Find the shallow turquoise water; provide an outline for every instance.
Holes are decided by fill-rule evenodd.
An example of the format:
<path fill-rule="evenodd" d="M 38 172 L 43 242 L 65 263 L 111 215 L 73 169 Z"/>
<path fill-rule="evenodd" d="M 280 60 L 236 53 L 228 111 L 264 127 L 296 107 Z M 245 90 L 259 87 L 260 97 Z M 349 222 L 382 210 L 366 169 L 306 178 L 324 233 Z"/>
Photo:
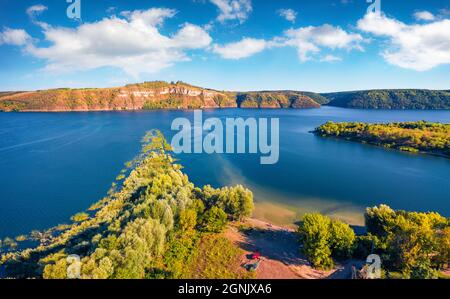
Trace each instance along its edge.
<path fill-rule="evenodd" d="M 257 202 L 274 203 L 287 206 L 296 210 L 316 210 L 333 215 L 361 212 L 365 207 L 385 203 L 395 208 L 424 211 L 434 210 L 450 217 L 450 159 L 404 153 L 351 142 L 319 138 L 308 132 L 328 120 L 339 121 L 388 122 L 420 120 L 450 122 L 450 111 L 379 111 L 357 110 L 326 107 L 313 110 L 242 110 L 234 109 L 205 111 L 203 117 L 280 117 L 280 161 L 274 165 L 259 165 L 259 155 L 216 155 L 196 154 L 178 156 L 191 180 L 198 185 L 210 184 L 216 186 L 243 183 L 254 190 Z M 67 222 L 70 216 L 103 197 L 125 162 L 133 158 L 140 149 L 139 141 L 146 131 L 155 128 L 160 129 L 170 138 L 174 133 L 169 130 L 173 119 L 180 116 L 192 118 L 193 113 L 188 111 L 154 111 L 148 112 L 39 113 L 0 113 L 0 237 L 17 235 Z"/>

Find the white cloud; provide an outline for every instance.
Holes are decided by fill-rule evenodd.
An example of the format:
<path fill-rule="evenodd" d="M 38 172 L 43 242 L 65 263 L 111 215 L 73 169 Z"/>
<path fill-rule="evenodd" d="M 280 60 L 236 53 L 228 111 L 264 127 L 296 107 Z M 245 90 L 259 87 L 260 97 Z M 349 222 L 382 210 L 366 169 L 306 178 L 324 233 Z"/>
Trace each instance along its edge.
<path fill-rule="evenodd" d="M 32 22 L 33 23 L 45 29 L 49 28 L 49 26 L 47 23 L 38 21 L 36 18 L 41 14 L 48 9 L 47 7 L 41 4 L 40 4 L 29 7 L 26 11 L 27 15 L 28 15 Z"/>
<path fill-rule="evenodd" d="M 329 24 L 325 24 L 317 27 L 313 26 L 303 27 L 296 29 L 290 29 L 285 32 L 286 39 L 285 44 L 297 48 L 299 59 L 304 62 L 312 59 L 312 54 L 316 54 L 320 52 L 321 48 L 338 49 L 344 49 L 349 50 L 354 49 L 363 50 L 361 44 L 364 40 L 361 35 L 347 32 L 339 27 L 335 27 Z"/>
<path fill-rule="evenodd" d="M 414 14 L 414 18 L 419 21 L 434 21 L 435 19 L 435 17 L 431 12 L 427 11 L 419 11 L 415 13 Z"/>
<path fill-rule="evenodd" d="M 295 22 L 297 16 L 297 12 L 291 9 L 282 9 L 278 11 L 279 15 L 284 18 L 288 21 L 291 22 Z"/>
<path fill-rule="evenodd" d="M 228 59 L 239 59 L 246 58 L 263 51 L 267 49 L 285 47 L 294 47 L 298 50 L 299 59 L 303 62 L 313 59 L 313 55 L 318 55 L 324 48 L 334 50 L 339 49 L 350 50 L 352 49 L 363 50 L 361 43 L 365 41 L 361 35 L 347 32 L 340 28 L 326 24 L 318 27 L 311 26 L 294 29 L 290 29 L 284 32 L 284 37 L 276 37 L 272 40 L 268 41 L 263 39 L 245 38 L 238 42 L 231 43 L 224 45 L 219 45 L 215 44 L 212 49 L 223 58 Z M 320 61 L 329 62 L 341 60 L 339 57 L 332 55 L 327 55 L 319 59 Z"/>
<path fill-rule="evenodd" d="M 176 11 L 172 9 L 158 8 L 154 8 L 152 9 L 145 10 L 125 11 L 121 12 L 120 15 L 126 17 L 133 26 L 140 29 L 144 30 L 148 27 L 152 27 L 161 26 L 165 19 L 175 16 Z"/>
<path fill-rule="evenodd" d="M 31 38 L 26 31 L 21 29 L 17 29 L 5 28 L 4 32 L 0 32 L 0 44 L 4 44 L 18 46 L 23 46 L 27 44 L 32 40 Z"/>
<path fill-rule="evenodd" d="M 398 66 L 419 71 L 426 71 L 442 64 L 446 64 L 450 63 L 450 19 L 441 20 L 430 23 L 409 25 L 381 14 L 367 14 L 363 19 L 358 21 L 358 28 L 363 31 L 378 36 L 387 38 L 388 46 L 381 54 L 389 63 Z"/>
<path fill-rule="evenodd" d="M 186 50 L 204 48 L 209 46 L 212 40 L 208 33 L 200 27 L 189 23 L 183 24 L 176 34 L 170 36 L 161 34 L 159 30 L 165 19 L 174 16 L 176 12 L 170 9 L 150 9 L 141 11 L 121 12 L 120 17 L 112 16 L 93 23 L 85 23 L 74 29 L 62 27 L 42 27 L 46 41 L 51 45 L 47 47 L 41 47 L 30 44 L 25 48 L 29 54 L 47 61 L 46 69 L 53 71 L 65 71 L 88 70 L 103 67 L 117 67 L 136 77 L 143 73 L 154 73 L 170 66 L 177 62 L 189 60 Z"/>
<path fill-rule="evenodd" d="M 319 60 L 322 62 L 334 62 L 341 61 L 343 60 L 339 57 L 332 55 L 327 55 L 323 57 Z"/>
<path fill-rule="evenodd" d="M 40 4 L 29 7 L 26 11 L 26 12 L 30 18 L 33 18 L 45 11 L 47 10 L 47 7 L 41 4 Z"/>
<path fill-rule="evenodd" d="M 249 57 L 253 55 L 263 51 L 269 44 L 264 40 L 260 39 L 246 38 L 240 40 L 242 41 L 227 44 L 222 46 L 218 45 L 213 45 L 213 52 L 219 54 L 222 58 L 236 60 Z"/>
<path fill-rule="evenodd" d="M 206 29 L 200 27 L 192 24 L 186 23 L 177 33 L 173 38 L 173 43 L 177 48 L 200 49 L 206 47 L 213 41 L 209 34 L 205 31 Z"/>
<path fill-rule="evenodd" d="M 231 20 L 238 20 L 241 24 L 247 19 L 252 10 L 252 4 L 251 0 L 210 0 L 210 2 L 217 6 L 220 12 L 219 16 L 217 18 L 218 21 L 223 23 L 223 22 Z"/>

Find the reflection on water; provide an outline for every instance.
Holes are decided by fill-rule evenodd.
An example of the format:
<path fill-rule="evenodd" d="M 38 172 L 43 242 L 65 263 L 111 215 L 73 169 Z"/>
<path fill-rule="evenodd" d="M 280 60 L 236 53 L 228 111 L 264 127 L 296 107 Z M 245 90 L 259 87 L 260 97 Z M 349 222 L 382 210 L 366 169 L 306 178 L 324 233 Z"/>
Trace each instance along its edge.
<path fill-rule="evenodd" d="M 325 107 L 320 109 L 306 110 L 245 110 L 233 109 L 204 111 L 204 118 L 249 117 L 280 117 L 280 162 L 274 165 L 260 165 L 259 155 L 229 155 L 183 154 L 177 156 L 192 181 L 199 186 L 210 184 L 216 187 L 239 184 L 245 185 L 253 190 L 257 201 L 255 217 L 281 224 L 294 223 L 305 212 L 317 211 L 342 219 L 352 224 L 363 224 L 362 213 L 365 207 L 386 203 L 397 209 L 424 211 L 437 211 L 446 216 L 450 216 L 450 159 L 404 153 L 356 143 L 317 137 L 308 132 L 326 121 L 354 121 L 377 122 L 426 120 L 431 121 L 450 122 L 450 111 L 368 111 Z M 0 236 L 25 234 L 33 229 L 42 229 L 66 222 L 71 216 L 104 196 L 125 162 L 130 160 L 138 153 L 142 136 L 150 129 L 160 129 L 169 139 L 175 132 L 170 131 L 171 121 L 179 116 L 193 119 L 192 111 L 150 111 L 146 112 L 41 113 L 0 113 Z"/>
<path fill-rule="evenodd" d="M 227 186 L 239 184 L 244 185 L 253 191 L 255 199 L 255 211 L 253 216 L 258 219 L 270 222 L 279 225 L 291 225 L 300 220 L 305 213 L 318 212 L 346 222 L 350 224 L 359 226 L 364 224 L 364 208 L 353 204 L 349 202 L 335 201 L 331 199 L 327 200 L 320 198 L 306 198 L 299 196 L 284 194 L 282 190 L 273 190 L 268 186 L 264 187 L 254 182 L 248 177 L 244 177 L 241 170 L 235 167 L 226 159 L 222 156 L 218 156 L 217 160 L 220 164 L 220 168 L 222 175 L 219 182 L 220 186 Z"/>

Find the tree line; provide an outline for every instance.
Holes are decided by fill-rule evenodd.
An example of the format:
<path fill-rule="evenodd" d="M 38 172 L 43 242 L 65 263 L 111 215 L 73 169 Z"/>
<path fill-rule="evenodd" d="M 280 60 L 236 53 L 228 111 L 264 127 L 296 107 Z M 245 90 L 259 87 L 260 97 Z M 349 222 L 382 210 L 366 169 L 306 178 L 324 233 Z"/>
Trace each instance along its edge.
<path fill-rule="evenodd" d="M 450 267 L 450 218 L 446 218 L 436 213 L 427 213 L 396 211 L 385 205 L 373 207 L 365 210 L 365 222 L 367 233 L 357 236 L 349 225 L 319 214 L 309 214 L 305 215 L 299 226 L 298 231 L 302 245 L 301 250 L 315 268 L 332 269 L 336 260 L 342 260 L 353 258 L 365 260 L 370 254 L 377 254 L 381 257 L 383 278 L 389 277 L 423 279 L 441 278 L 440 270 Z"/>
<path fill-rule="evenodd" d="M 72 216 L 73 224 L 63 227 L 45 244 L 23 250 L 6 252 L 1 258 L 1 264 L 5 266 L 8 277 L 21 278 L 39 278 L 54 279 L 67 278 L 67 270 L 73 266 L 70 257 L 74 255 L 81 257 L 79 263 L 80 277 L 90 279 L 124 278 L 129 279 L 154 278 L 181 278 L 189 274 L 201 245 L 208 244 L 208 250 L 217 252 L 216 245 L 228 251 L 235 250 L 228 240 L 218 237 L 229 221 L 241 219 L 252 214 L 253 206 L 253 193 L 241 185 L 217 189 L 207 186 L 200 188 L 194 186 L 168 152 L 170 147 L 160 132 L 154 131 L 144 136 L 142 151 L 136 159 L 127 163 L 124 173 L 130 174 L 122 180 L 114 183 L 107 197 L 92 205 L 88 213 L 84 212 Z M 228 265 L 222 265 L 223 269 L 218 269 L 224 273 Z"/>
<path fill-rule="evenodd" d="M 342 123 L 328 122 L 315 129 L 314 134 L 324 137 L 332 137 L 359 142 L 416 153 L 421 152 L 445 156 L 450 158 L 450 124 L 434 123 L 422 121 L 416 122 L 393 123 L 381 124 L 370 124 L 358 122 L 344 122 Z"/>

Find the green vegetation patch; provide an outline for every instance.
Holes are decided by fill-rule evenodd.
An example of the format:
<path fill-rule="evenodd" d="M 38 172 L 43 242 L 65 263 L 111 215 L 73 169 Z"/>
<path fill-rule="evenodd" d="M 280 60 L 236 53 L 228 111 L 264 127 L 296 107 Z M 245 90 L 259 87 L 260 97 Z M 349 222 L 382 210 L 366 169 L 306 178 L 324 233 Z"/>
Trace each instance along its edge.
<path fill-rule="evenodd" d="M 197 250 L 191 262 L 191 268 L 188 277 L 194 279 L 222 279 L 226 278 L 231 279 L 247 279 L 254 278 L 254 273 L 246 271 L 240 264 L 240 257 L 244 254 L 243 250 L 235 246 L 225 237 L 219 234 L 208 234 L 203 237 Z"/>
<path fill-rule="evenodd" d="M 347 122 L 341 123 L 329 122 L 315 129 L 314 133 L 320 136 L 327 137 L 334 137 L 354 141 L 367 143 L 388 148 L 392 148 L 413 153 L 422 152 L 450 157 L 450 124 L 434 123 L 423 121 L 417 122 L 394 123 L 382 124 L 370 124 L 355 122 Z"/>
<path fill-rule="evenodd" d="M 321 94 L 325 97 L 331 102 L 327 105 L 349 108 L 374 109 L 450 109 L 450 92 L 445 90 L 428 90 L 407 89 L 403 90 L 378 90 L 358 91 Z"/>
<path fill-rule="evenodd" d="M 114 184 L 107 196 L 89 209 L 96 214 L 92 216 L 83 212 L 72 217 L 73 223 L 64 227 L 63 231 L 53 228 L 43 233 L 35 231 L 31 234 L 32 238 L 40 241 L 40 245 L 35 248 L 15 251 L 16 243 L 13 239 L 2 240 L 0 247 L 8 249 L 1 254 L 0 264 L 4 266 L 8 277 L 15 278 L 34 278 L 57 279 L 70 278 L 69 274 L 79 269 L 79 278 L 88 279 L 131 279 L 154 278 L 184 278 L 198 262 L 205 269 L 204 277 L 234 278 L 241 276 L 239 268 L 228 266 L 236 264 L 240 251 L 233 245 L 224 240 L 221 233 L 229 221 L 251 215 L 253 207 L 253 193 L 241 186 L 218 189 L 207 186 L 199 189 L 193 185 L 169 153 L 170 147 L 162 134 L 157 131 L 151 131 L 143 139 L 141 153 L 132 161 L 126 164 L 130 172 L 120 185 Z"/>
<path fill-rule="evenodd" d="M 331 269 L 334 264 L 334 259 L 353 258 L 365 260 L 371 254 L 376 254 L 380 256 L 382 263 L 383 271 L 392 278 L 404 278 L 423 279 L 442 278 L 446 276 L 440 271 L 450 266 L 450 218 L 446 218 L 436 213 L 424 213 L 401 211 L 396 211 L 385 205 L 365 209 L 365 219 L 367 233 L 357 237 L 348 225 L 319 214 L 307 214 L 300 223 L 298 231 L 302 245 L 301 250 L 314 267 L 322 269 Z"/>

